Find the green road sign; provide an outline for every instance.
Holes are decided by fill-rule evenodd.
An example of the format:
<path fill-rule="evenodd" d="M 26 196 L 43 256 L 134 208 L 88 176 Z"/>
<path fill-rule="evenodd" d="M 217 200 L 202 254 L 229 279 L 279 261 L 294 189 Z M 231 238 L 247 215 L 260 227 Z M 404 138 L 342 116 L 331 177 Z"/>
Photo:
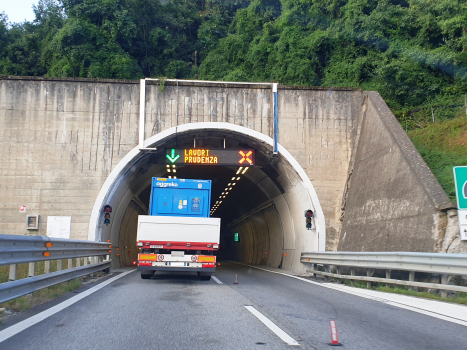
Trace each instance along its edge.
<path fill-rule="evenodd" d="M 453 168 L 454 173 L 454 177 L 456 188 L 457 203 L 458 209 L 467 209 L 467 166 L 459 166 Z"/>
<path fill-rule="evenodd" d="M 237 242 L 239 241 L 238 233 L 235 233 L 234 236 L 234 241 Z"/>

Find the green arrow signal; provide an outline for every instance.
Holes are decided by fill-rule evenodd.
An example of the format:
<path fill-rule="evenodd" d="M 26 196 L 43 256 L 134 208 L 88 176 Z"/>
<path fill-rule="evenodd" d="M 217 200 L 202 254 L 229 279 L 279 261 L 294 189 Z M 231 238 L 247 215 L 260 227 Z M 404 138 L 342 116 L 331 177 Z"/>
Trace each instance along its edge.
<path fill-rule="evenodd" d="M 169 160 L 170 161 L 173 163 L 179 158 L 180 158 L 180 155 L 176 155 L 175 157 L 175 149 L 172 149 L 171 152 L 171 156 L 167 155 L 166 156 Z"/>

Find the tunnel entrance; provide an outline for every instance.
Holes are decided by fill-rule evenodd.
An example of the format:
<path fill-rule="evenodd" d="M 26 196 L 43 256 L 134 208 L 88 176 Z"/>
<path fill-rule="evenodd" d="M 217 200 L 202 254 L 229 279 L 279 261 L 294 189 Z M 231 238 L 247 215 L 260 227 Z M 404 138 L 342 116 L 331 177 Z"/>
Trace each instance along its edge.
<path fill-rule="evenodd" d="M 223 125 L 219 128 L 188 128 L 185 131 L 175 129 L 149 139 L 145 150 L 136 149 L 122 160 L 106 181 L 96 202 L 90 224 L 90 239 L 109 240 L 113 243 L 112 258 L 114 267 L 131 265 L 137 257 L 136 237 L 137 217 L 148 213 L 152 177 L 174 177 L 178 178 L 212 180 L 211 216 L 221 218 L 221 241 L 218 258 L 296 270 L 300 270 L 299 256 L 302 251 L 315 251 L 324 245 L 324 221 L 322 211 L 311 183 L 293 157 L 284 149 L 275 155 L 272 150 L 272 140 L 261 134 L 261 138 L 252 136 L 252 131 L 242 132 L 241 127 L 234 126 L 236 130 L 230 130 Z M 228 165 L 204 165 L 166 164 L 166 149 L 251 149 L 255 151 L 255 166 L 247 167 Z M 304 211 L 311 209 L 316 213 L 311 231 L 306 229 Z M 109 225 L 103 222 L 102 207 L 110 204 L 113 209 Z M 234 240 L 237 233 L 238 241 Z"/>

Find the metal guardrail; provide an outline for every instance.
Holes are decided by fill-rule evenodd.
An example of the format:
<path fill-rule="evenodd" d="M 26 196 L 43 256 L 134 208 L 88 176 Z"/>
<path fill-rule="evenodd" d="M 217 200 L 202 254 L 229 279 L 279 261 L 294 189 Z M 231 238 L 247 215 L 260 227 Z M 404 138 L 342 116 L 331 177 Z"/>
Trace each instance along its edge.
<path fill-rule="evenodd" d="M 367 286 L 370 287 L 372 282 L 381 282 L 389 284 L 405 285 L 412 287 L 421 287 L 435 289 L 440 289 L 442 296 L 446 296 L 446 290 L 453 291 L 467 292 L 467 287 L 461 286 L 449 285 L 452 276 L 459 275 L 467 275 L 467 254 L 426 253 L 408 252 L 303 252 L 301 255 L 301 262 L 312 264 L 312 270 L 307 270 L 307 272 L 328 277 L 334 277 L 338 279 L 345 279 L 367 281 Z M 415 282 L 415 272 L 422 272 L 435 274 L 439 274 L 441 278 L 441 283 Z M 409 271 L 409 281 L 405 280 L 391 279 L 391 270 L 404 271 Z M 386 278 L 373 277 L 375 269 L 386 270 Z M 355 275 L 355 268 L 367 268 L 367 276 L 359 276 Z M 345 275 L 340 273 L 342 266 L 350 268 L 351 275 Z M 324 265 L 325 271 L 319 271 L 315 268 L 315 264 Z M 337 266 L 337 273 L 331 272 L 330 266 Z"/>
<path fill-rule="evenodd" d="M 110 269 L 111 262 L 108 258 L 110 251 L 111 244 L 102 242 L 60 239 L 38 236 L 0 235 L 0 266 L 10 265 L 9 282 L 0 284 L 0 302 L 4 302 L 41 289 L 98 271 Z M 28 277 L 17 281 L 17 264 L 29 263 Z M 36 262 L 45 261 L 44 274 L 39 276 L 35 276 Z M 76 266 L 62 271 L 62 259 L 68 259 L 68 267 L 73 266 L 73 259 L 76 259 Z M 57 271 L 50 273 L 50 260 L 57 260 Z M 90 258 L 93 264 L 88 265 Z M 103 261 L 104 255 L 108 259 Z M 83 257 L 83 266 L 80 265 Z"/>

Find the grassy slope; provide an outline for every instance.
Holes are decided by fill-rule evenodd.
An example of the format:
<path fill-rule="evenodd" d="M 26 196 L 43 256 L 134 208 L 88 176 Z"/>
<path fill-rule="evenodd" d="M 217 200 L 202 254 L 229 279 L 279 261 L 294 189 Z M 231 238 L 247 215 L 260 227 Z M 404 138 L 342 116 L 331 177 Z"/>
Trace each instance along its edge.
<path fill-rule="evenodd" d="M 467 166 L 467 117 L 463 116 L 450 120 L 439 121 L 422 129 L 413 130 L 408 132 L 410 138 L 446 192 L 454 202 L 456 199 L 452 166 Z"/>

